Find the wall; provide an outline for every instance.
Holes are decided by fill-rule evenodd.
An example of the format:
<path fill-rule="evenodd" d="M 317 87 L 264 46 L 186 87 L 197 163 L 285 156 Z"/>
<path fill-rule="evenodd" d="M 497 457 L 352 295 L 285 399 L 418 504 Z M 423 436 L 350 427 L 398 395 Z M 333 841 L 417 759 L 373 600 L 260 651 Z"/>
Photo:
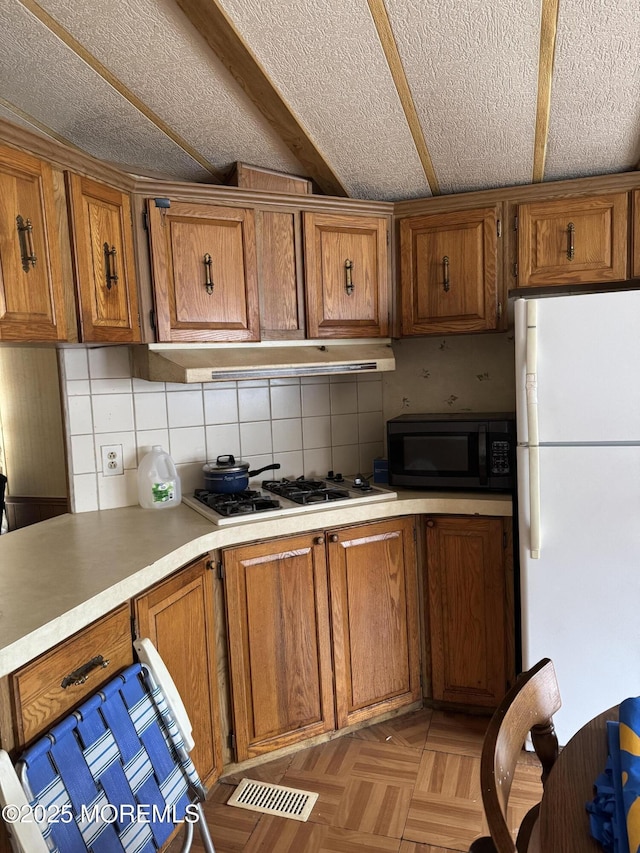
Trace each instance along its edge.
<path fill-rule="evenodd" d="M 2 426 L 2 454 L 8 480 L 8 494 L 13 496 L 66 497 L 67 491 L 63 429 L 56 349 L 52 347 L 36 347 L 14 346 L 3 344 L 0 348 L 0 419 Z"/>
<path fill-rule="evenodd" d="M 181 477 L 184 494 L 202 485 L 202 463 L 229 452 L 249 462 L 253 469 L 277 461 L 283 468 L 272 476 L 325 475 L 329 469 L 345 473 L 371 473 L 373 457 L 383 454 L 382 373 L 357 377 L 345 376 L 276 380 L 263 380 L 189 385 L 147 382 L 132 377 L 129 348 L 124 346 L 89 348 L 77 345 L 64 347 L 59 351 L 69 459 L 72 511 L 81 512 L 137 504 L 136 468 L 140 459 L 155 444 L 161 444 L 173 457 Z M 101 445 L 122 444 L 125 474 L 105 477 L 102 472 Z"/>
<path fill-rule="evenodd" d="M 426 412 L 432 413 L 453 412 L 515 412 L 515 376 L 513 332 L 497 334 L 483 334 L 440 337 L 406 338 L 392 343 L 397 366 L 395 372 L 383 374 L 383 414 L 385 421 L 400 414 Z"/>

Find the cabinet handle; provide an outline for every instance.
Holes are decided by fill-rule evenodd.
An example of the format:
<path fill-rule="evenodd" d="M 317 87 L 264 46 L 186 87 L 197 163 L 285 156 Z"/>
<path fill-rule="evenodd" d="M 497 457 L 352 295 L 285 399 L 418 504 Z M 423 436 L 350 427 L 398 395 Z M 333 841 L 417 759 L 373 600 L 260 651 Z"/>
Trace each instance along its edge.
<path fill-rule="evenodd" d="M 94 657 L 86 663 L 66 676 L 61 682 L 61 686 L 64 690 L 71 686 L 78 686 L 84 684 L 92 670 L 98 668 L 106 668 L 110 662 L 108 659 L 104 659 L 102 654 Z"/>
<path fill-rule="evenodd" d="M 27 217 L 26 222 L 21 215 L 17 215 L 16 219 L 21 255 L 22 267 L 25 272 L 29 271 L 31 267 L 35 267 L 37 260 L 34 250 L 33 239 L 33 232 L 31 220 Z"/>
<path fill-rule="evenodd" d="M 339 535 L 334 533 L 329 536 L 329 541 L 333 543 L 339 542 Z"/>
<path fill-rule="evenodd" d="M 444 256 L 442 261 L 443 267 L 443 286 L 444 292 L 449 292 L 450 288 L 449 271 L 449 256 Z"/>
<path fill-rule="evenodd" d="M 575 226 L 573 222 L 569 222 L 567 227 L 568 235 L 568 241 L 567 258 L 572 261 L 574 258 L 575 253 L 574 244 L 574 240 Z"/>
<path fill-rule="evenodd" d="M 347 259 L 344 264 L 345 270 L 345 288 L 347 295 L 352 295 L 354 288 L 352 278 L 353 260 Z"/>
<path fill-rule="evenodd" d="M 210 253 L 205 253 L 203 260 L 205 267 L 205 285 L 207 294 L 211 295 L 213 292 L 214 284 L 212 280 L 211 269 L 212 263 L 212 259 Z"/>
<path fill-rule="evenodd" d="M 319 536 L 313 539 L 315 545 L 322 545 L 326 542 L 324 536 Z"/>
<path fill-rule="evenodd" d="M 113 284 L 118 284 L 118 279 L 116 263 L 116 256 L 117 254 L 115 246 L 109 248 L 109 244 L 105 242 L 103 247 L 105 258 L 105 264 L 106 286 L 109 291 Z"/>
<path fill-rule="evenodd" d="M 429 520 L 426 522 L 426 526 L 430 528 L 436 527 L 435 526 L 435 521 L 431 520 Z"/>

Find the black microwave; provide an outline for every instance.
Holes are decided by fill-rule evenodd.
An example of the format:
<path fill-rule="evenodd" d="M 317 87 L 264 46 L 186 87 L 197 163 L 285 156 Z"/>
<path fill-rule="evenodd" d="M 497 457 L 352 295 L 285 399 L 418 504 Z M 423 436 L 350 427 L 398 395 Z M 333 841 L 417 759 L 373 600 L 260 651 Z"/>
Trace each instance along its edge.
<path fill-rule="evenodd" d="M 387 421 L 387 440 L 389 481 L 390 485 L 420 488 L 506 491 L 515 490 L 515 416 L 511 413 L 447 413 L 443 414 L 405 414 Z"/>

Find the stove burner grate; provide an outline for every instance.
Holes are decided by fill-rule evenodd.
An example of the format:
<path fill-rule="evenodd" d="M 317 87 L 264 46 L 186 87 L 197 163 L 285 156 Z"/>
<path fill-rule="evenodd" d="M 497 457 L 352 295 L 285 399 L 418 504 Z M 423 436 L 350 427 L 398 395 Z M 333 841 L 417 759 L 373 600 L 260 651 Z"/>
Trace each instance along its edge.
<path fill-rule="evenodd" d="M 284 478 L 280 480 L 267 480 L 262 482 L 262 488 L 294 502 L 300 504 L 318 503 L 345 499 L 349 497 L 348 491 L 328 486 L 324 481 L 307 479 L 302 476 L 294 480 Z"/>
<path fill-rule="evenodd" d="M 196 499 L 221 515 L 226 516 L 257 513 L 264 511 L 281 508 L 280 501 L 271 498 L 256 490 L 247 490 L 230 494 L 214 493 L 204 489 L 196 489 L 194 495 Z"/>

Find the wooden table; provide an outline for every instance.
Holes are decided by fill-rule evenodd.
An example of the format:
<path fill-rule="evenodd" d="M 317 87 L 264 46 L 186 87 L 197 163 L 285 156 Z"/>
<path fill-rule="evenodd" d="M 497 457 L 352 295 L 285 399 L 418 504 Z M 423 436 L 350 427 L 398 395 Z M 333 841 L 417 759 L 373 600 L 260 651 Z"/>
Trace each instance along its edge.
<path fill-rule="evenodd" d="M 548 778 L 540 807 L 540 849 L 547 853 L 602 853 L 602 846 L 591 837 L 589 826 L 589 818 L 584 805 L 593 798 L 593 782 L 604 769 L 608 754 L 606 731 L 606 721 L 618 719 L 618 705 L 604 712 L 592 720 L 576 733 L 561 752 Z"/>

